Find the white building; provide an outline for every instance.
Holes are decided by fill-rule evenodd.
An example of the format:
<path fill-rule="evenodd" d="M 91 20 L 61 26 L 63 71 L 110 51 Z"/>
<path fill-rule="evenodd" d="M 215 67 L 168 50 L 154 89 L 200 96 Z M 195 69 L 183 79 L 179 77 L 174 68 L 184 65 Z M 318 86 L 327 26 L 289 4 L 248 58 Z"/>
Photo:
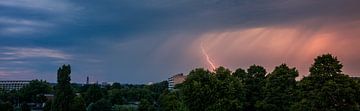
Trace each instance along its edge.
<path fill-rule="evenodd" d="M 179 73 L 181 74 L 177 74 L 169 78 L 168 79 L 168 88 L 169 90 L 173 90 L 176 84 L 178 84 L 183 83 L 186 79 L 187 76 L 183 75 L 183 73 Z"/>
<path fill-rule="evenodd" d="M 31 82 L 28 80 L 0 80 L 0 86 L 1 90 L 9 91 L 14 90 L 18 90 L 25 86 L 29 84 Z"/>

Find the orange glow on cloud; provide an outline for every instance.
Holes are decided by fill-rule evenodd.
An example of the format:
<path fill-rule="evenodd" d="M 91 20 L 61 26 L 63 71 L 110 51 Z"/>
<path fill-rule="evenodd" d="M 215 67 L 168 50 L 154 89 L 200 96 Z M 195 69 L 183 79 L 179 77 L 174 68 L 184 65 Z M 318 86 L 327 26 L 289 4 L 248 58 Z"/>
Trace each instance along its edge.
<path fill-rule="evenodd" d="M 207 54 L 212 55 L 220 66 L 224 66 L 234 70 L 236 68 L 246 68 L 253 64 L 261 65 L 267 68 L 270 73 L 274 67 L 282 63 L 285 63 L 297 68 L 300 72 L 300 74 L 304 75 L 308 74 L 308 69 L 311 65 L 315 57 L 321 54 L 330 53 L 338 57 L 347 68 L 346 64 L 350 61 L 351 57 L 355 57 L 360 55 L 359 53 L 354 53 L 354 51 L 359 51 L 359 49 L 353 46 L 360 46 L 355 42 L 360 40 L 356 34 L 348 34 L 346 38 L 342 38 L 341 34 L 348 30 L 343 31 L 342 29 L 327 26 L 314 31 L 300 26 L 285 27 L 267 26 L 268 27 L 263 27 L 243 29 L 227 31 L 209 32 L 202 35 L 195 41 L 192 47 L 198 47 L 199 40 L 206 42 Z M 354 73 L 355 71 L 344 68 L 345 72 Z M 205 59 L 210 63 L 212 68 L 215 67 L 211 63 L 210 59 Z"/>

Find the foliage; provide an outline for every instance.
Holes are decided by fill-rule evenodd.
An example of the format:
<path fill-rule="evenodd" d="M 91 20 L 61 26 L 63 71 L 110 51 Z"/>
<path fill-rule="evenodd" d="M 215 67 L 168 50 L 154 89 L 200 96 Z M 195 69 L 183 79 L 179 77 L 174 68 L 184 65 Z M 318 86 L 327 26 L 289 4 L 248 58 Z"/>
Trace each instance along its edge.
<path fill-rule="evenodd" d="M 155 108 L 153 104 L 149 101 L 145 99 L 141 99 L 140 102 L 139 107 L 138 105 L 138 110 L 141 111 L 155 111 Z"/>
<path fill-rule="evenodd" d="M 240 101 L 244 101 L 243 95 L 244 95 L 243 89 L 243 85 L 239 79 L 233 76 L 231 76 L 231 72 L 230 70 L 223 67 L 220 67 L 215 70 L 215 75 L 214 73 L 215 79 L 215 87 L 212 89 L 216 90 L 214 92 L 214 96 L 217 97 L 215 102 L 214 104 L 209 106 L 209 110 L 217 110 L 219 109 L 231 111 L 238 110 L 242 110 L 243 106 L 243 103 Z"/>
<path fill-rule="evenodd" d="M 256 65 L 251 65 L 247 70 L 247 72 L 246 72 L 242 69 L 241 68 L 237 69 L 233 75 L 240 79 L 243 84 L 244 84 L 244 88 L 243 88 L 245 93 L 244 96 L 245 100 L 243 104 L 244 104 L 244 110 L 256 110 L 255 108 L 255 104 L 263 99 L 263 93 L 264 93 L 262 88 L 263 88 L 265 83 L 265 79 L 266 71 L 264 67 Z"/>
<path fill-rule="evenodd" d="M 71 111 L 86 111 L 86 106 L 85 101 L 80 95 L 75 97 L 74 98 L 73 100 L 70 109 L 71 107 Z"/>
<path fill-rule="evenodd" d="M 0 103 L 1 101 L 4 102 L 10 102 L 8 103 L 12 104 L 16 103 L 15 99 L 16 101 L 19 97 L 18 91 L 17 93 L 15 90 L 13 90 L 9 92 L 7 91 L 0 91 Z"/>
<path fill-rule="evenodd" d="M 121 89 L 122 87 L 120 83 L 115 82 L 115 84 L 114 82 L 111 86 L 111 89 Z"/>
<path fill-rule="evenodd" d="M 263 89 L 264 98 L 262 101 L 258 101 L 256 104 L 256 109 L 258 110 L 262 110 L 269 111 L 267 110 L 280 111 L 287 111 L 296 98 L 295 93 L 296 95 L 296 81 L 295 79 L 298 75 L 298 71 L 294 68 L 290 68 L 285 64 L 281 64 L 281 65 L 276 67 L 273 72 L 267 75 L 266 81 L 265 85 Z"/>
<path fill-rule="evenodd" d="M 25 102 L 21 104 L 21 111 L 31 111 L 29 104 L 28 106 Z"/>
<path fill-rule="evenodd" d="M 321 77 L 325 77 L 325 79 L 329 77 L 329 76 L 333 76 L 341 73 L 342 72 L 341 68 L 344 66 L 339 62 L 336 57 L 334 57 L 330 54 L 324 54 L 326 55 L 319 56 L 313 61 L 315 61 L 310 68 L 310 76 Z"/>
<path fill-rule="evenodd" d="M 348 76 L 341 73 L 342 64 L 336 58 L 329 54 L 324 54 L 326 55 L 318 56 L 315 60 L 315 62 L 310 69 L 310 75 L 299 82 L 298 86 L 300 87 L 299 90 L 300 91 L 299 98 L 300 98 L 292 107 L 293 110 L 345 110 L 350 111 L 355 110 L 359 110 L 359 97 L 358 95 L 360 92 L 359 84 Z"/>
<path fill-rule="evenodd" d="M 121 90 L 116 88 L 117 89 L 112 89 L 108 91 L 109 95 L 110 102 L 114 105 L 115 104 L 120 105 L 125 103 L 125 100 L 123 99 L 125 99 L 122 94 Z"/>
<path fill-rule="evenodd" d="M 19 90 L 19 94 L 22 101 L 23 100 L 25 102 L 42 103 L 46 101 L 44 94 L 48 94 L 52 92 L 52 89 L 48 82 L 40 80 L 32 80 L 28 85 Z"/>
<path fill-rule="evenodd" d="M 112 106 L 112 111 L 137 111 L 137 106 L 133 105 L 116 105 Z"/>
<path fill-rule="evenodd" d="M 166 81 L 161 81 L 163 82 L 156 83 L 149 85 L 148 85 L 144 87 L 153 93 L 153 99 L 157 100 L 161 93 L 166 90 L 168 89 L 168 82 Z"/>
<path fill-rule="evenodd" d="M 69 111 L 70 109 L 70 105 L 72 100 L 73 100 L 75 93 L 74 95 L 73 90 L 70 83 L 70 76 L 71 70 L 70 65 L 63 65 L 62 67 L 58 69 L 57 78 L 57 82 L 58 82 L 55 88 L 56 88 L 55 93 L 55 98 L 52 109 L 54 111 Z"/>
<path fill-rule="evenodd" d="M 294 110 L 299 111 L 318 110 L 322 111 L 341 110 L 353 111 L 354 110 L 360 110 L 359 106 L 360 96 L 358 95 L 360 92 L 360 85 L 358 81 L 342 73 L 342 64 L 336 58 L 329 54 L 325 54 L 316 58 L 314 63 L 310 69 L 310 74 L 308 77 L 304 77 L 301 81 L 296 81 L 296 77 L 299 75 L 297 70 L 294 68 L 289 68 L 286 64 L 282 64 L 276 67 L 273 72 L 272 72 L 266 76 L 266 71 L 263 67 L 255 65 L 250 66 L 246 71 L 240 68 L 238 69 L 230 76 L 231 71 L 225 68 L 221 67 L 212 72 L 202 69 L 195 69 L 190 72 L 180 91 L 184 94 L 183 98 L 186 105 L 190 110 L 202 111 L 203 110 L 222 110 L 226 111 L 239 110 L 249 110 L 256 111 L 267 110 L 281 111 Z M 176 96 L 168 94 L 166 96 L 162 96 L 163 101 L 161 107 L 170 106 L 169 111 L 172 107 L 176 107 Z M 171 105 L 166 105 L 167 102 Z"/>
<path fill-rule="evenodd" d="M 110 111 L 112 110 L 112 106 L 109 100 L 103 99 L 101 99 L 95 102 L 96 103 L 91 103 L 88 107 L 88 111 Z"/>
<path fill-rule="evenodd" d="M 184 102 L 182 95 L 180 91 L 176 91 L 172 92 L 165 91 L 164 93 L 160 95 L 159 100 L 160 98 L 160 110 L 163 111 L 188 111 L 188 110 Z"/>
<path fill-rule="evenodd" d="M 12 105 L 9 101 L 6 102 L 0 101 L 0 107 L 1 111 L 13 111 L 14 107 Z"/>
<path fill-rule="evenodd" d="M 93 85 L 90 85 L 86 92 L 83 94 L 84 96 L 85 101 L 88 106 L 91 103 L 93 103 L 99 100 L 104 97 L 104 95 L 100 86 L 96 84 L 91 84 Z"/>
<path fill-rule="evenodd" d="M 222 67 L 215 70 L 215 74 L 207 70 L 201 69 L 196 69 L 191 71 L 186 80 L 183 84 L 182 91 L 183 91 L 185 104 L 188 106 L 189 110 L 194 110 L 198 111 L 207 110 L 216 110 L 220 109 L 225 110 L 240 110 L 244 107 L 242 102 L 244 99 L 244 93 L 242 89 L 243 85 L 237 77 L 231 76 L 231 71 Z"/>
<path fill-rule="evenodd" d="M 183 91 L 184 96 L 184 100 L 186 104 L 189 108 L 190 110 L 197 111 L 206 110 L 206 109 L 208 106 L 216 101 L 216 99 L 213 94 L 214 92 L 213 88 L 215 84 L 214 82 L 215 78 L 210 71 L 200 68 L 198 69 L 192 70 L 189 74 L 187 78 L 184 82 L 183 85 L 184 83 L 183 89 L 180 90 Z M 208 96 L 203 96 L 206 95 Z"/>
<path fill-rule="evenodd" d="M 120 90 L 122 97 L 124 97 L 125 103 L 129 103 L 139 101 L 142 99 L 145 99 L 149 101 L 154 101 L 153 92 L 152 92 L 145 88 L 124 88 Z"/>
<path fill-rule="evenodd" d="M 250 74 L 247 74 L 245 70 L 241 68 L 240 68 L 236 69 L 236 70 L 232 75 L 236 77 L 242 81 L 243 82 L 247 80 L 251 80 L 249 79 L 252 78 L 252 76 L 248 75 Z"/>
<path fill-rule="evenodd" d="M 52 100 L 49 100 L 45 102 L 44 111 L 51 111 L 52 104 Z"/>

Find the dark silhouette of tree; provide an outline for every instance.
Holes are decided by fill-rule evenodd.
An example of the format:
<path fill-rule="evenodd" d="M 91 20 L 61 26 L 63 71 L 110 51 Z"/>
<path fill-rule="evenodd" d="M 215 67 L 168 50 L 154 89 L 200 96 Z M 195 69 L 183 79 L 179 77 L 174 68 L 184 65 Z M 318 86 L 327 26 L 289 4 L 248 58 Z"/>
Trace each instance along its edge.
<path fill-rule="evenodd" d="M 223 67 L 218 67 L 213 74 L 207 70 L 201 69 L 196 69 L 190 72 L 187 79 L 183 84 L 182 89 L 184 96 L 184 100 L 190 111 L 191 110 L 201 111 L 208 110 L 229 110 L 227 111 L 234 110 L 242 110 L 243 108 L 244 95 L 243 86 L 240 79 L 231 75 L 231 71 Z"/>
<path fill-rule="evenodd" d="M 232 75 L 240 79 L 241 81 L 250 80 L 251 76 L 248 74 L 247 74 L 245 70 L 241 68 L 236 69 L 235 71 Z"/>
<path fill-rule="evenodd" d="M 139 106 L 138 107 L 138 111 L 155 111 L 156 110 L 153 104 L 149 101 L 145 99 L 141 99 L 140 102 Z"/>
<path fill-rule="evenodd" d="M 50 100 L 46 101 L 46 102 L 43 110 L 46 111 L 51 111 L 52 105 L 53 105 L 52 102 L 54 101 L 51 100 Z"/>
<path fill-rule="evenodd" d="M 157 100 L 162 92 L 166 90 L 168 90 L 168 83 L 167 81 L 164 81 L 156 83 L 149 85 L 145 86 L 145 88 L 152 92 L 153 92 L 154 99 Z"/>
<path fill-rule="evenodd" d="M 41 103 L 46 102 L 46 98 L 45 98 L 44 94 L 48 94 L 52 92 L 52 89 L 48 82 L 40 80 L 34 80 L 30 81 L 29 85 L 28 85 L 24 87 L 19 90 L 19 94 L 22 101 L 23 100 L 24 102 Z"/>
<path fill-rule="evenodd" d="M 262 87 L 264 86 L 265 82 L 265 76 L 267 72 L 266 71 L 264 67 L 256 65 L 251 65 L 247 70 L 247 74 L 244 79 L 241 79 L 244 81 L 242 81 L 244 85 L 245 97 L 244 110 L 250 111 L 254 111 L 255 109 L 255 105 L 257 101 L 261 101 L 263 98 L 263 94 Z"/>
<path fill-rule="evenodd" d="M 111 89 L 121 89 L 122 87 L 120 83 L 115 82 L 115 84 L 114 82 L 111 86 Z"/>
<path fill-rule="evenodd" d="M 314 60 L 314 64 L 310 67 L 310 76 L 313 76 L 326 79 L 332 76 L 336 75 L 341 74 L 342 70 L 341 70 L 343 66 L 337 59 L 337 57 L 334 57 L 330 54 L 324 54 L 326 55 L 319 56 Z M 319 81 L 322 82 L 324 81 Z"/>
<path fill-rule="evenodd" d="M 295 90 L 296 84 L 296 79 L 295 79 L 298 75 L 298 71 L 294 68 L 289 68 L 286 64 L 282 64 L 279 66 L 275 67 L 274 71 L 268 75 L 267 76 L 265 85 L 263 89 L 264 98 L 263 100 L 256 103 L 256 109 L 258 110 L 271 111 L 286 111 L 290 110 L 290 107 L 295 100 L 296 98 L 296 88 Z"/>
<path fill-rule="evenodd" d="M 108 91 L 109 95 L 109 99 L 112 104 L 115 105 L 115 104 L 120 105 L 125 103 L 125 99 L 124 101 L 125 98 L 124 98 L 122 93 L 120 89 L 115 89 L 117 88 L 113 89 L 112 89 Z"/>
<path fill-rule="evenodd" d="M 184 81 L 182 90 L 184 95 L 185 104 L 189 107 L 189 110 L 196 111 L 201 111 L 206 110 L 207 107 L 215 102 L 217 98 L 213 96 L 215 91 L 213 88 L 215 84 L 215 79 L 211 72 L 210 71 L 199 68 L 200 69 L 195 69 L 191 71 L 187 77 L 188 78 Z"/>
<path fill-rule="evenodd" d="M 86 111 L 86 104 L 84 99 L 79 95 L 79 96 L 74 97 L 74 98 L 71 105 L 71 111 Z"/>
<path fill-rule="evenodd" d="M 92 84 L 94 85 L 90 85 L 86 92 L 85 91 L 84 97 L 86 104 L 89 105 L 91 103 L 93 103 L 99 100 L 104 97 L 103 91 L 102 90 L 100 86 L 96 84 Z"/>
<path fill-rule="evenodd" d="M 223 67 L 218 67 L 220 68 L 215 69 L 215 74 L 212 76 L 215 76 L 215 87 L 213 87 L 213 90 L 215 90 L 213 96 L 217 97 L 216 98 L 216 102 L 211 105 L 208 106 L 210 107 L 206 110 L 216 110 L 220 109 L 228 111 L 242 110 L 243 108 L 243 102 L 244 100 L 243 95 L 244 97 L 243 85 L 239 79 L 231 75 L 232 72 L 230 70 Z"/>
<path fill-rule="evenodd" d="M 321 111 L 342 110 L 347 111 L 360 110 L 358 102 L 359 102 L 359 84 L 348 76 L 341 73 L 342 64 L 337 59 L 337 58 L 329 54 L 325 54 L 316 58 L 314 63 L 310 69 L 310 74 L 308 77 L 304 77 L 299 83 L 300 92 L 298 96 L 302 99 L 300 99 L 292 106 L 292 110 L 316 110 Z"/>
<path fill-rule="evenodd" d="M 21 111 L 31 111 L 29 104 L 28 106 L 25 102 L 21 104 Z"/>
<path fill-rule="evenodd" d="M 70 105 L 74 97 L 74 94 L 70 83 L 71 79 L 70 77 L 71 69 L 70 65 L 64 65 L 58 69 L 57 78 L 57 84 L 55 88 L 55 97 L 52 109 L 54 111 L 70 111 Z"/>
<path fill-rule="evenodd" d="M 160 100 L 160 111 L 188 111 L 187 107 L 186 107 L 184 102 L 183 99 L 182 95 L 180 91 L 175 91 L 171 92 L 167 91 L 164 91 L 163 94 L 161 94 L 159 98 Z"/>
<path fill-rule="evenodd" d="M 1 111 L 13 111 L 14 109 L 14 108 L 10 102 L 8 101 L 6 102 L 0 101 L 0 107 Z"/>
<path fill-rule="evenodd" d="M 95 102 L 96 103 L 91 103 L 89 106 L 88 111 L 111 111 L 112 106 L 109 100 L 103 99 L 101 99 Z"/>

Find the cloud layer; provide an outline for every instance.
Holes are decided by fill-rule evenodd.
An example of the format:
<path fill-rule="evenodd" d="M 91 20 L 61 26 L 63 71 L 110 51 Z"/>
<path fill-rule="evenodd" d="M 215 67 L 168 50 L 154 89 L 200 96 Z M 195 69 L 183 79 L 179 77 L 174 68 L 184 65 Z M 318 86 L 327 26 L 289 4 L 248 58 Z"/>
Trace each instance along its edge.
<path fill-rule="evenodd" d="M 303 75 L 307 75 L 307 69 L 311 64 L 313 58 L 322 53 L 333 53 L 345 64 L 344 71 L 352 75 L 360 74 L 359 54 L 360 16 L 360 1 L 356 0 L 272 0 L 179 0 L 123 0 L 91 1 L 81 2 L 66 0 L 59 1 L 45 0 L 28 1 L 24 0 L 1 0 L 0 5 L 0 63 L 0 78 L 9 79 L 18 79 L 21 74 L 30 76 L 20 76 L 24 79 L 32 79 L 37 78 L 55 81 L 56 69 L 63 64 L 71 64 L 74 70 L 72 75 L 73 81 L 84 82 L 86 76 L 90 76 L 92 81 L 116 81 L 124 83 L 143 83 L 164 80 L 174 73 L 185 73 L 196 67 L 209 67 L 200 49 L 200 43 L 203 42 L 205 50 L 216 64 L 226 66 L 233 69 L 240 67 L 245 68 L 252 64 L 264 65 L 270 71 L 274 66 L 284 62 L 297 67 Z"/>

